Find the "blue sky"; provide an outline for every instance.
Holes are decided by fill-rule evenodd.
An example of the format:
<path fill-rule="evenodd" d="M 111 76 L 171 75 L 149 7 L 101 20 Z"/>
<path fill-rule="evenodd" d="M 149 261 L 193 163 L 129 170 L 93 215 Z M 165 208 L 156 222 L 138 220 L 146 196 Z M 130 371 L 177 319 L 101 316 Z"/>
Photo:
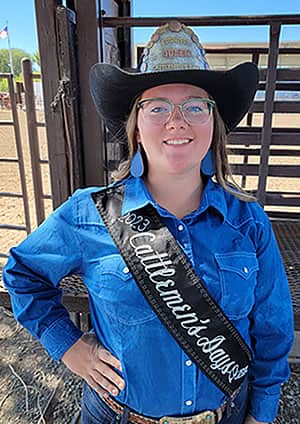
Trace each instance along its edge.
<path fill-rule="evenodd" d="M 187 16 L 244 15 L 281 14 L 300 14 L 300 0 L 217 0 L 211 1 L 205 0 L 132 0 L 133 12 L 135 16 Z M 34 5 L 34 0 L 0 0 L 0 30 L 4 27 L 8 21 L 11 45 L 14 48 L 21 48 L 30 53 L 34 53 L 38 48 L 36 31 Z M 268 27 L 233 27 L 217 28 L 199 28 L 197 31 L 203 43 L 228 41 L 226 42 L 264 42 L 268 41 Z M 296 26 L 283 26 L 281 40 L 292 41 L 300 41 L 300 25 Z M 135 30 L 134 40 L 139 43 L 146 42 L 154 29 L 144 29 L 140 28 Z M 7 40 L 0 39 L 0 48 L 7 48 Z"/>

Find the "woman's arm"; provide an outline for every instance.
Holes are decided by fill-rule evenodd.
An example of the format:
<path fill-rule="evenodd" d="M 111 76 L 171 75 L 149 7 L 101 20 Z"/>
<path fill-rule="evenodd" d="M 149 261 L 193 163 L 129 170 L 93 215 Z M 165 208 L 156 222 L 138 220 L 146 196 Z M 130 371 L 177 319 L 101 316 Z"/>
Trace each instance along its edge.
<path fill-rule="evenodd" d="M 9 260 L 3 271 L 3 277 L 4 283 L 10 293 L 13 311 L 16 319 L 36 338 L 41 342 L 53 359 L 58 360 L 82 335 L 82 331 L 74 325 L 70 318 L 67 310 L 62 304 L 62 291 L 59 287 L 60 280 L 68 274 L 80 272 L 82 254 L 77 234 L 77 228 L 74 216 L 74 204 L 77 196 L 74 196 L 50 215 L 51 216 L 19 245 L 11 250 Z"/>
<path fill-rule="evenodd" d="M 250 414 L 260 422 L 272 422 L 277 414 L 280 395 L 280 387 L 289 377 L 288 355 L 293 344 L 293 315 L 291 299 L 287 280 L 283 264 L 270 222 L 264 214 L 257 224 L 256 238 L 257 254 L 259 265 L 255 295 L 255 303 L 250 314 L 250 331 L 252 347 L 254 354 L 249 373 L 251 389 L 250 400 Z"/>

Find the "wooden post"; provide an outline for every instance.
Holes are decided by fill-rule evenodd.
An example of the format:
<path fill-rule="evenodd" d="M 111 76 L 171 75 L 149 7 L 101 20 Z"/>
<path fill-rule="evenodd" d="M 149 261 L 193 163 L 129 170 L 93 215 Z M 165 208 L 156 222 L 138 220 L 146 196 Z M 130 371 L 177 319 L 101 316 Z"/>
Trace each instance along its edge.
<path fill-rule="evenodd" d="M 75 32 L 76 26 L 76 17 L 73 11 L 64 7 L 58 6 L 56 10 L 57 14 L 57 33 L 59 45 L 59 69 L 62 80 L 65 82 L 65 92 L 62 103 L 65 131 L 66 145 L 66 149 L 68 165 L 70 181 L 69 180 L 71 192 L 83 185 L 84 181 L 82 165 L 83 161 L 83 154 L 81 142 L 80 125 L 80 116 L 79 111 L 80 105 L 80 101 L 77 70 L 77 61 Z"/>
<path fill-rule="evenodd" d="M 245 169 L 249 162 L 249 156 L 245 154 L 243 158 L 243 164 L 244 166 L 242 168 L 243 172 L 241 180 L 241 187 L 245 189 L 247 188 L 247 174 Z M 253 118 L 253 113 L 251 112 L 250 111 L 247 115 L 247 126 L 250 127 L 252 126 Z M 253 53 L 252 56 L 252 62 L 254 62 L 257 66 L 259 62 L 259 53 Z M 247 144 L 244 146 L 248 147 L 251 145 Z"/>
<path fill-rule="evenodd" d="M 56 15 L 56 7 L 62 3 L 58 0 L 35 0 L 35 5 L 41 64 L 46 126 L 48 146 L 51 183 L 52 191 L 53 207 L 55 208 L 64 201 L 65 201 L 70 193 L 69 176 L 68 169 L 66 145 L 64 133 L 64 125 L 61 101 L 59 95 L 57 98 L 56 107 L 51 107 L 51 103 L 55 100 L 55 96 L 59 93 L 60 81 L 61 77 L 59 73 Z"/>
<path fill-rule="evenodd" d="M 259 63 L 259 58 L 260 54 L 256 52 L 252 54 L 252 62 L 255 63 L 258 67 Z M 253 113 L 249 112 L 247 115 L 247 126 L 251 127 L 252 125 L 253 117 Z"/>
<path fill-rule="evenodd" d="M 132 66 L 131 49 L 131 27 L 127 28 L 123 27 L 124 28 L 119 28 L 118 35 L 119 40 L 119 44 L 121 63 L 121 67 L 125 68 L 129 68 Z M 122 5 L 119 7 L 120 11 L 119 15 L 123 17 L 130 17 L 131 12 L 130 9 L 130 1 L 126 0 L 121 0 Z"/>
<path fill-rule="evenodd" d="M 78 67 L 80 94 L 80 111 L 82 138 L 83 158 L 84 164 L 83 164 L 85 175 L 85 185 L 95 185 L 104 184 L 105 180 L 105 169 L 103 161 L 103 135 L 104 131 L 100 118 L 97 114 L 89 89 L 89 72 L 92 65 L 101 60 L 99 57 L 100 40 L 99 33 L 99 17 L 98 0 L 75 0 L 77 46 Z"/>
<path fill-rule="evenodd" d="M 276 78 L 278 55 L 280 31 L 281 27 L 279 23 L 272 23 L 270 29 L 270 41 L 268 59 L 268 67 L 265 92 L 266 94 L 264 106 L 264 118 L 261 139 L 261 149 L 259 171 L 259 176 L 257 198 L 261 205 L 264 206 L 266 198 L 266 190 L 268 170 L 269 154 L 272 135 L 272 118 L 274 103 L 274 98 L 276 86 Z"/>
<path fill-rule="evenodd" d="M 26 109 L 27 127 L 30 150 L 30 154 L 32 167 L 32 173 L 34 192 L 36 214 L 37 224 L 39 225 L 45 218 L 45 214 L 43 198 L 43 192 L 41 168 L 38 140 L 38 135 L 36 123 L 37 122 L 35 108 L 34 92 L 32 76 L 32 65 L 30 59 L 24 58 L 22 61 L 22 70 L 25 92 L 25 101 Z"/>

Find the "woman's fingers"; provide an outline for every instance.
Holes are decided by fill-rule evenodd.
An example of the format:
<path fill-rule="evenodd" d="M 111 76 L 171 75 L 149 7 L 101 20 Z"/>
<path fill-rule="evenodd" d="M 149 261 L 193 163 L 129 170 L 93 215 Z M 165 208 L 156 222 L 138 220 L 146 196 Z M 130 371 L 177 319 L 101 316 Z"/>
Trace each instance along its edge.
<path fill-rule="evenodd" d="M 108 393 L 116 397 L 119 393 L 119 389 L 113 384 L 103 375 L 95 371 L 89 376 L 89 377 L 87 381 L 90 385 L 90 380 L 93 385 L 92 387 L 100 394 Z"/>
<path fill-rule="evenodd" d="M 116 394 L 118 394 L 119 390 L 123 390 L 125 387 L 125 383 L 123 379 L 108 365 L 103 362 L 102 362 L 94 369 L 92 375 L 95 380 L 103 387 L 115 395 Z"/>
<path fill-rule="evenodd" d="M 85 379 L 89 386 L 97 392 L 100 396 L 104 397 L 108 396 L 108 391 L 101 386 L 92 376 L 90 376 Z"/>
<path fill-rule="evenodd" d="M 63 355 L 62 359 L 66 366 L 74 372 L 86 380 L 89 385 L 93 388 L 101 395 L 109 393 L 115 396 L 119 395 L 119 391 L 125 389 L 125 383 L 122 377 L 118 374 L 116 370 L 122 371 L 120 361 L 100 344 L 95 335 L 89 333 L 84 335 Z"/>
<path fill-rule="evenodd" d="M 107 350 L 102 347 L 98 347 L 97 351 L 97 355 L 100 360 L 113 367 L 121 371 L 122 371 L 120 361 Z"/>

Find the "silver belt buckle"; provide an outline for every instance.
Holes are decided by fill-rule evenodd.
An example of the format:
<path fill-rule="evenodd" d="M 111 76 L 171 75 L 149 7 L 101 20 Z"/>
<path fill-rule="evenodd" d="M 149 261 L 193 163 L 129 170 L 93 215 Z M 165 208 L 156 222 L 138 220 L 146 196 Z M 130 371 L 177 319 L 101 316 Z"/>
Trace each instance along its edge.
<path fill-rule="evenodd" d="M 217 424 L 214 412 L 209 410 L 189 417 L 171 417 L 165 416 L 159 419 L 159 424 Z"/>

